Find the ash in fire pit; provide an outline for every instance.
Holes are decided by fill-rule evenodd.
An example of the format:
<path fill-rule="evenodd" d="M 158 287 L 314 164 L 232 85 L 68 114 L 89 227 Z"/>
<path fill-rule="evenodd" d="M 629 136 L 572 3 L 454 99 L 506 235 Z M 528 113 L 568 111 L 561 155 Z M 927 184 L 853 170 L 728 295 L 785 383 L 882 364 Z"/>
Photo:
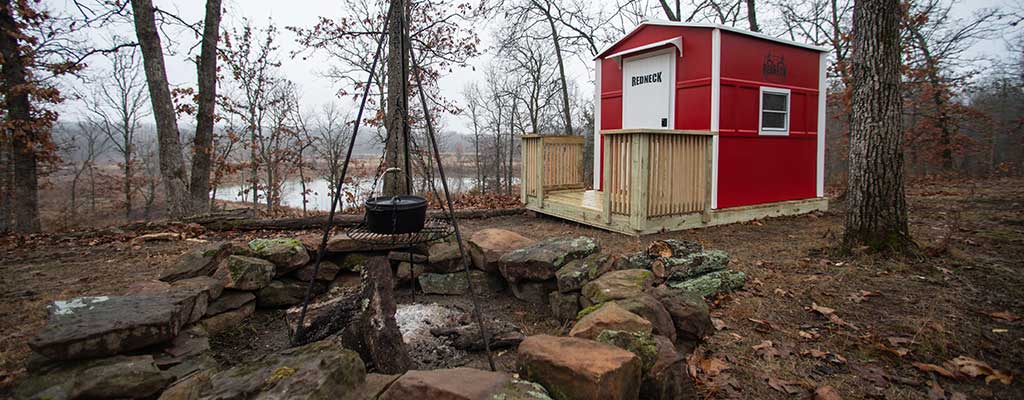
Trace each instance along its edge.
<path fill-rule="evenodd" d="M 456 325 L 464 312 L 434 303 L 430 304 L 399 304 L 395 316 L 400 331 L 409 351 L 411 358 L 416 362 L 419 369 L 432 369 L 458 366 L 466 364 L 466 352 L 453 347 L 450 339 L 446 337 L 436 337 L 430 333 L 432 329 Z"/>

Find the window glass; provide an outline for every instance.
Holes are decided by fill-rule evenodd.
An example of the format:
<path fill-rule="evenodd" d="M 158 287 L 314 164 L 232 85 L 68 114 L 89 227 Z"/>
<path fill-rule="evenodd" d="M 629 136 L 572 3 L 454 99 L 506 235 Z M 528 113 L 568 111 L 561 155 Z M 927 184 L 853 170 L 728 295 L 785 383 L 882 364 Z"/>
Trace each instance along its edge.
<path fill-rule="evenodd" d="M 777 129 L 782 130 L 786 129 L 786 120 L 785 122 L 786 115 L 785 113 L 765 111 L 766 112 L 762 112 L 762 129 Z"/>
<path fill-rule="evenodd" d="M 783 111 L 787 111 L 787 95 L 783 94 L 767 93 L 763 93 L 763 97 L 762 102 L 764 110 Z"/>

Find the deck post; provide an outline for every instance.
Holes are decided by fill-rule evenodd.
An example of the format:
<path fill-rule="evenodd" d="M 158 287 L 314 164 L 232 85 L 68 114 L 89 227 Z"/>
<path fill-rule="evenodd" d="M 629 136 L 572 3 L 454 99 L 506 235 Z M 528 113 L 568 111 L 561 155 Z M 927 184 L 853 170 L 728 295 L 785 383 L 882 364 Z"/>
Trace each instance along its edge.
<path fill-rule="evenodd" d="M 527 149 L 531 139 L 524 137 L 521 140 L 521 179 L 520 183 L 521 191 L 521 201 L 524 205 L 528 205 L 527 178 L 527 170 L 526 166 L 527 156 Z M 482 184 L 482 182 L 478 182 L 478 184 Z"/>
<path fill-rule="evenodd" d="M 713 144 L 714 137 L 713 136 L 705 140 L 705 158 L 706 162 L 705 175 L 705 193 L 702 217 L 702 222 L 707 223 L 711 221 L 712 203 L 713 189 L 714 183 L 712 182 L 713 178 L 714 159 Z M 714 136 L 719 133 L 714 132 Z"/>
<path fill-rule="evenodd" d="M 612 219 L 611 206 L 611 196 L 610 192 L 611 182 L 611 170 L 610 172 L 611 164 L 611 159 L 610 154 L 602 153 L 602 170 L 600 171 L 602 182 L 600 189 L 603 194 L 603 217 L 606 224 L 610 224 Z"/>
<path fill-rule="evenodd" d="M 536 158 L 537 166 L 537 196 L 538 206 L 543 209 L 544 206 L 544 166 L 546 151 L 544 144 L 544 137 L 538 137 L 538 153 Z"/>
<path fill-rule="evenodd" d="M 638 232 L 645 231 L 648 212 L 648 177 L 650 169 L 649 150 L 650 137 L 651 133 L 639 133 L 633 135 L 631 150 L 630 180 L 630 226 Z"/>

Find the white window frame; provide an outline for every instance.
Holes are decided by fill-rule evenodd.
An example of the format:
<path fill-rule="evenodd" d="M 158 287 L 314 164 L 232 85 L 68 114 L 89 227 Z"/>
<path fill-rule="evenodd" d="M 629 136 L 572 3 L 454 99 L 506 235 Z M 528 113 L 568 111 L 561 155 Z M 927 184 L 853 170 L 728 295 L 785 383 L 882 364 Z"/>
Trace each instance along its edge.
<path fill-rule="evenodd" d="M 775 136 L 789 136 L 791 105 L 791 93 L 790 89 L 761 86 L 759 94 L 758 123 L 758 131 L 760 135 Z M 784 122 L 785 127 L 781 129 L 777 128 L 765 128 L 763 125 L 763 114 L 765 111 L 763 107 L 763 101 L 765 93 L 781 95 L 786 95 L 786 108 Z M 779 112 L 770 109 L 768 112 Z"/>

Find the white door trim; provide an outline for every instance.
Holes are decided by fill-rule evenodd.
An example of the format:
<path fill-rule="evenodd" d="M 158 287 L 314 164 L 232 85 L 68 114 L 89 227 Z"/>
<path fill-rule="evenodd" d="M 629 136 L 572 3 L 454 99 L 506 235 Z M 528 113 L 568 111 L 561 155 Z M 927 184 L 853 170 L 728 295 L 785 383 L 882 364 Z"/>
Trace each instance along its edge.
<path fill-rule="evenodd" d="M 711 82 L 711 103 L 710 130 L 716 134 L 712 138 L 712 150 L 711 205 L 712 209 L 718 209 L 718 178 L 719 150 L 720 108 L 721 72 L 720 68 L 721 60 L 721 29 L 715 28 L 712 32 Z"/>

